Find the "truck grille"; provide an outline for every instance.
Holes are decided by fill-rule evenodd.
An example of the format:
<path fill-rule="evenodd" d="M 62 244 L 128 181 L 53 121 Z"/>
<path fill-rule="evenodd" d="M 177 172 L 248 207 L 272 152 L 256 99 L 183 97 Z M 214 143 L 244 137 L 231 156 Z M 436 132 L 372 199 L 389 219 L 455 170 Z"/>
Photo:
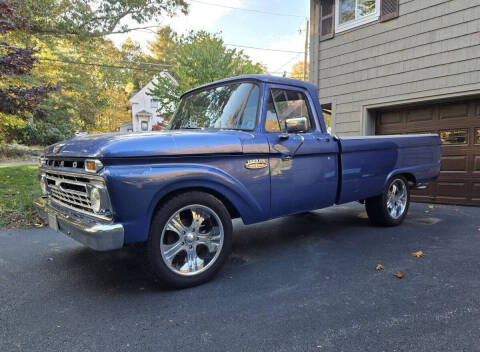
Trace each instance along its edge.
<path fill-rule="evenodd" d="M 70 209 L 91 215 L 98 216 L 93 212 L 87 189 L 89 189 L 87 185 L 93 181 L 93 180 L 83 175 L 78 175 L 62 173 L 55 171 L 48 170 L 45 173 L 48 188 L 50 192 L 49 196 L 50 200 Z"/>

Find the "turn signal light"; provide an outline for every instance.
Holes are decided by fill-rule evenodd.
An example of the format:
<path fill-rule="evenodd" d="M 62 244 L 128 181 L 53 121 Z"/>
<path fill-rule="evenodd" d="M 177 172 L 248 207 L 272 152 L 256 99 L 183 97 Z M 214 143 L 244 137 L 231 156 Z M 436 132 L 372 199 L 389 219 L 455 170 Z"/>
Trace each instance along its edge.
<path fill-rule="evenodd" d="M 90 172 L 96 173 L 97 172 L 103 167 L 103 164 L 98 160 L 86 160 L 85 163 L 85 171 Z"/>

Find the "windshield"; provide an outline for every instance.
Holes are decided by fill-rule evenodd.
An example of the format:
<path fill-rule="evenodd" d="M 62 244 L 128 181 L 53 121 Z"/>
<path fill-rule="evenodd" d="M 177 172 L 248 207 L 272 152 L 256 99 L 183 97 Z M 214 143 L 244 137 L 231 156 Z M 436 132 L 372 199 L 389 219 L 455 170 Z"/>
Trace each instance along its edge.
<path fill-rule="evenodd" d="M 203 90 L 189 94 L 183 97 L 169 125 L 169 129 L 187 129 L 191 128 L 208 129 L 228 129 L 251 130 L 255 129 L 257 118 L 257 113 L 259 102 L 259 89 L 258 85 L 250 83 L 235 83 Z"/>

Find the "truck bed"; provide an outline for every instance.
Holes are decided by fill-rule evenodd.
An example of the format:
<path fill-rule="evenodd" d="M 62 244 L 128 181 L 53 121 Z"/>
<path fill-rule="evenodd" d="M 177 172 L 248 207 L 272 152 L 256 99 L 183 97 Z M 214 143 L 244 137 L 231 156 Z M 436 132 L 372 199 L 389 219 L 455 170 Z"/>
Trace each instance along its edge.
<path fill-rule="evenodd" d="M 340 152 L 339 157 L 339 189 L 337 199 L 338 204 L 354 201 L 381 194 L 388 179 L 395 174 L 406 174 L 411 182 L 418 184 L 432 181 L 438 176 L 440 168 L 441 144 L 439 136 L 435 134 L 419 134 L 415 135 L 409 135 L 354 137 L 348 137 L 340 138 L 339 143 Z"/>

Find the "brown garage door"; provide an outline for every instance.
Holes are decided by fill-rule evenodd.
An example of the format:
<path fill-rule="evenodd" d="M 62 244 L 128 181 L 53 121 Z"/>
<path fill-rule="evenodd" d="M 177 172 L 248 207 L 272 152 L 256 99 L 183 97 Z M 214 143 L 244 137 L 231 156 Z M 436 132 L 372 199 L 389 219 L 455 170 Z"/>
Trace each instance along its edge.
<path fill-rule="evenodd" d="M 439 133 L 442 140 L 442 164 L 440 178 L 435 182 L 430 184 L 426 190 L 412 192 L 413 201 L 469 205 L 480 205 L 480 99 L 466 101 L 426 105 L 419 107 L 398 110 L 378 112 L 376 123 L 376 134 L 390 134 L 419 133 L 431 132 Z"/>

